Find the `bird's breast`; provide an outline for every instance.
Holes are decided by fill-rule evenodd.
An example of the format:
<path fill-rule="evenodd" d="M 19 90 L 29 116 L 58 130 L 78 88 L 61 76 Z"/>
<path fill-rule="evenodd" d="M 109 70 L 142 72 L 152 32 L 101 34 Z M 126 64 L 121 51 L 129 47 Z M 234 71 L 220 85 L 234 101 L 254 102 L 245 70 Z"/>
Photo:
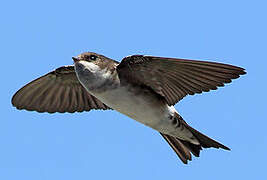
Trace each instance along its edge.
<path fill-rule="evenodd" d="M 174 113 L 178 113 L 173 106 L 169 106 L 166 102 L 159 98 L 153 93 L 149 90 L 136 86 L 130 84 L 126 86 L 119 86 L 115 88 L 110 88 L 109 90 L 97 92 L 89 92 L 93 95 L 108 106 L 117 111 L 128 116 L 129 117 L 137 121 L 154 129 L 163 133 L 182 138 L 186 137 L 190 137 L 193 135 L 186 130 L 181 130 L 185 128 L 178 127 L 174 125 L 172 120 L 170 117 L 174 116 Z"/>
<path fill-rule="evenodd" d="M 108 106 L 115 110 L 119 111 L 119 112 L 128 116 L 131 118 L 136 120 L 155 129 L 158 123 L 160 123 L 165 117 L 166 119 L 168 109 L 168 105 L 161 100 L 157 98 L 154 94 L 151 94 L 151 92 L 136 86 L 130 85 L 124 86 L 119 86 L 115 88 L 107 90 L 103 92 L 92 92 L 92 94 Z"/>

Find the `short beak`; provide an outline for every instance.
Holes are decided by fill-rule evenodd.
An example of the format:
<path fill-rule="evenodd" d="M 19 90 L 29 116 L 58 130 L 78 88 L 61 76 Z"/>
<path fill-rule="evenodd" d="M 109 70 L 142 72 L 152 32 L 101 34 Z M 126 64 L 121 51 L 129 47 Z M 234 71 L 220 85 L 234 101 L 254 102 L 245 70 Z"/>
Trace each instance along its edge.
<path fill-rule="evenodd" d="M 77 57 L 72 57 L 72 58 L 74 62 L 75 63 L 79 61 L 80 59 Z"/>

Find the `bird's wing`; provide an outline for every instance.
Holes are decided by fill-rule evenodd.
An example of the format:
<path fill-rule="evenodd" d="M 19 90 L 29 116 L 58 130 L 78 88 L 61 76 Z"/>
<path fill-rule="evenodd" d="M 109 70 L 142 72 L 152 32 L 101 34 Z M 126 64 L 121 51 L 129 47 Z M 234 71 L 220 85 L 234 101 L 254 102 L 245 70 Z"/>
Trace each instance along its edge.
<path fill-rule="evenodd" d="M 187 95 L 194 95 L 195 93 L 199 93 L 206 92 L 210 90 L 214 90 L 220 86 L 224 86 L 224 83 L 230 83 L 232 79 L 238 78 L 240 74 L 241 75 L 246 73 L 243 68 L 238 67 L 230 65 L 212 62 L 201 61 L 181 59 L 157 57 L 150 56 L 136 55 L 132 55 L 124 58 L 117 68 L 121 81 L 148 87 L 158 94 L 165 98 L 169 105 L 173 105 Z"/>
<path fill-rule="evenodd" d="M 47 112 L 51 113 L 58 112 L 71 112 L 69 113 L 76 112 L 88 111 L 92 109 L 101 109 L 105 110 L 110 108 L 93 96 L 87 92 L 78 80 L 75 73 L 74 66 L 63 66 L 29 83 L 16 92 L 12 99 L 12 104 L 18 109 L 25 109 L 30 111 Z"/>

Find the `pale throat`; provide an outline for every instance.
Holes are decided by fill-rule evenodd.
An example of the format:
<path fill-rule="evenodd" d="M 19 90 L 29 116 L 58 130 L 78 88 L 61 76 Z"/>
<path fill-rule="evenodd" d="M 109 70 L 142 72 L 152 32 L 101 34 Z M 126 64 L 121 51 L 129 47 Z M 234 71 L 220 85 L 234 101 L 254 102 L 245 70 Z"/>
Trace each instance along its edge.
<path fill-rule="evenodd" d="M 113 84 L 113 79 L 111 71 L 106 67 L 105 68 L 101 68 L 97 65 L 92 62 L 82 61 L 78 61 L 80 62 L 75 63 L 75 71 L 78 78 L 82 85 L 89 91 L 97 90 L 101 90 L 101 88 L 108 88 L 104 86 L 109 86 Z"/>

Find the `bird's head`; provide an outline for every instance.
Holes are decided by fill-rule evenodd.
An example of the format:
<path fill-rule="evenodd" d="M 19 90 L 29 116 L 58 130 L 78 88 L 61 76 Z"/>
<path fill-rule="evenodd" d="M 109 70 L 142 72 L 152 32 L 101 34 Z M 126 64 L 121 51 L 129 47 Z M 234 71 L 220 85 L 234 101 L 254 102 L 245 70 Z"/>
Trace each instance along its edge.
<path fill-rule="evenodd" d="M 109 58 L 99 54 L 92 52 L 86 52 L 74 57 L 72 57 L 72 58 L 74 62 L 74 66 L 75 68 L 76 74 L 79 80 L 86 88 L 87 85 L 87 89 L 94 88 L 98 87 L 102 85 L 108 80 L 112 78 L 112 75 L 118 63 L 115 61 Z"/>

